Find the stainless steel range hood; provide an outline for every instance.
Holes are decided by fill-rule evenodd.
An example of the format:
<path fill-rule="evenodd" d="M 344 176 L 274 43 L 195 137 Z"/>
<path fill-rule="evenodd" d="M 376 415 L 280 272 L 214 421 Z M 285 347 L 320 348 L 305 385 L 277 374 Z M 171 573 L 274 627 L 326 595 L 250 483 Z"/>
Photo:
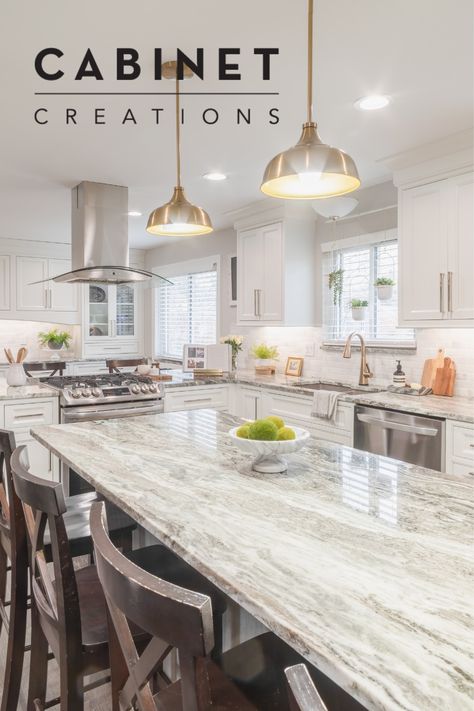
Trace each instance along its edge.
<path fill-rule="evenodd" d="M 151 272 L 129 267 L 128 219 L 128 187 L 84 181 L 72 189 L 72 271 L 52 278 L 52 281 L 60 283 L 78 283 L 127 284 L 151 287 L 171 283 L 164 278 Z"/>

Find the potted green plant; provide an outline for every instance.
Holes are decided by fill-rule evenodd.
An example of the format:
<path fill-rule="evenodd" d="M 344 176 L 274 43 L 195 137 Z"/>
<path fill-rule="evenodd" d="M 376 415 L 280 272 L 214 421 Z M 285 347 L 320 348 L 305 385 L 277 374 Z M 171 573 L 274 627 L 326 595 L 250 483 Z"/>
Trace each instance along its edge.
<path fill-rule="evenodd" d="M 251 348 L 250 353 L 255 359 L 255 367 L 257 371 L 261 371 L 262 369 L 275 371 L 274 361 L 279 359 L 279 352 L 277 346 L 269 346 L 263 343 L 259 344 L 256 344 Z"/>
<path fill-rule="evenodd" d="M 379 300 L 388 300 L 392 298 L 393 294 L 393 288 L 395 285 L 394 279 L 384 277 L 376 278 L 375 286 L 377 290 L 377 296 Z"/>
<path fill-rule="evenodd" d="M 368 300 L 352 299 L 351 302 L 352 316 L 353 320 L 360 321 L 364 320 L 366 314 L 366 310 L 368 306 Z"/>
<path fill-rule="evenodd" d="M 58 331 L 58 329 L 52 329 L 46 332 L 41 332 L 38 334 L 38 338 L 41 345 L 46 346 L 52 350 L 61 350 L 63 347 L 68 348 L 70 344 L 72 337 L 70 333 L 65 331 Z"/>
<path fill-rule="evenodd" d="M 328 274 L 328 285 L 329 289 L 332 293 L 332 299 L 335 306 L 341 303 L 342 292 L 343 288 L 343 281 L 344 269 L 337 269 L 339 270 L 334 270 Z"/>

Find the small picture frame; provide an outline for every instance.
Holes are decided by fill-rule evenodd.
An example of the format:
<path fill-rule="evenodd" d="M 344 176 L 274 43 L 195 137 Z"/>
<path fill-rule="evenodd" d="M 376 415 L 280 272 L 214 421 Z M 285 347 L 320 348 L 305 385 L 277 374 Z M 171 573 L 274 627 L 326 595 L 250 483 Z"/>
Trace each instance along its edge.
<path fill-rule="evenodd" d="M 206 365 L 206 350 L 204 346 L 190 345 L 184 345 L 183 360 L 183 372 L 192 372 L 196 369 L 205 369 Z"/>
<path fill-rule="evenodd" d="M 285 372 L 285 375 L 298 377 L 301 376 L 304 362 L 304 358 L 300 357 L 294 357 L 290 356 L 287 360 Z"/>

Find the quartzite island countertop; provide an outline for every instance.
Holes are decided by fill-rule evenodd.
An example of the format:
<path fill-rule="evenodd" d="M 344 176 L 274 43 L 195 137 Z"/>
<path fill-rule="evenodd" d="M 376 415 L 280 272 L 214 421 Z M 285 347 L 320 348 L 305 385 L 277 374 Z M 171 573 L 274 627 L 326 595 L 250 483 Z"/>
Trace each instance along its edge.
<path fill-rule="evenodd" d="M 312 441 L 302 452 L 291 456 L 287 475 L 263 475 L 250 472 L 248 456 L 235 448 L 227 433 L 236 419 L 209 409 L 126 419 L 37 427 L 31 434 L 223 590 L 372 711 L 472 710 L 472 618 L 472 556 L 473 486 L 467 478 L 444 475 L 341 446 Z"/>

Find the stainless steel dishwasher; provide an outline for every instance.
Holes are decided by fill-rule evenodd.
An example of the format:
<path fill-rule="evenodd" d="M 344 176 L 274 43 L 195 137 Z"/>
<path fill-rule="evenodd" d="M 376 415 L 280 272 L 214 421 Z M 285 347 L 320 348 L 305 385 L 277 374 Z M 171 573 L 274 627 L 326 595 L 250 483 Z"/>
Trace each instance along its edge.
<path fill-rule="evenodd" d="M 441 419 L 373 407 L 357 405 L 355 409 L 354 436 L 354 447 L 369 452 L 390 457 L 396 459 L 440 471 L 444 471 L 444 437 L 445 421 Z"/>

